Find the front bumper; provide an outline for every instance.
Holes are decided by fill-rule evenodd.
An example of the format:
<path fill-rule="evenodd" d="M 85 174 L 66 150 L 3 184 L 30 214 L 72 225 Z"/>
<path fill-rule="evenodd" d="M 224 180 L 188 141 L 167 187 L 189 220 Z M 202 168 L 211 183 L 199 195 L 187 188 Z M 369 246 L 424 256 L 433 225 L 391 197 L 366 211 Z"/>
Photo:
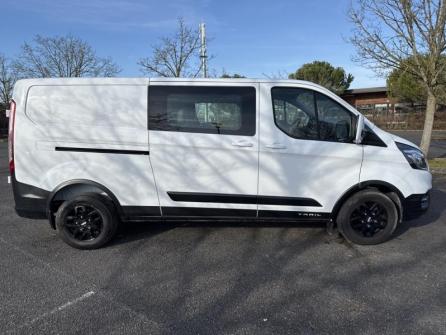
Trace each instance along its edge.
<path fill-rule="evenodd" d="M 404 219 L 408 220 L 416 218 L 424 214 L 428 209 L 430 205 L 430 192 L 423 194 L 415 194 L 408 197 L 403 201 L 403 209 Z"/>

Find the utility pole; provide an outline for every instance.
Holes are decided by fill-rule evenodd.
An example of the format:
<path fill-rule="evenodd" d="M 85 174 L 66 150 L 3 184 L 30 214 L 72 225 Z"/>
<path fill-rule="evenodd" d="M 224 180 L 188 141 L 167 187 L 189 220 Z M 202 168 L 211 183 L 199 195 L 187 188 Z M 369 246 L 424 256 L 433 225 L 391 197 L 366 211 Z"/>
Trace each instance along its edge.
<path fill-rule="evenodd" d="M 208 74 L 207 73 L 207 55 L 206 44 L 206 40 L 205 23 L 200 23 L 199 27 L 201 43 L 201 49 L 200 56 L 201 62 L 202 76 L 203 78 L 207 78 Z"/>

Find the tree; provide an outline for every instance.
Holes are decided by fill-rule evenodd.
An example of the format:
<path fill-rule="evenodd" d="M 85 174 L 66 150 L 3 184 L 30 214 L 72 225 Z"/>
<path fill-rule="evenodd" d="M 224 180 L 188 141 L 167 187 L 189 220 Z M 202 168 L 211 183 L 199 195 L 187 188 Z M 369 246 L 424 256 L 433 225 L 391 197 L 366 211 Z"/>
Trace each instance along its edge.
<path fill-rule="evenodd" d="M 400 69 L 394 69 L 390 74 L 387 79 L 387 85 L 388 91 L 390 96 L 397 99 L 402 102 L 413 103 L 417 103 L 421 102 L 426 101 L 427 97 L 425 88 L 422 83 L 414 76 L 410 73 Z"/>
<path fill-rule="evenodd" d="M 161 38 L 160 44 L 153 47 L 152 57 L 143 58 L 138 61 L 138 65 L 140 65 L 141 70 L 144 74 L 153 75 L 164 77 L 197 77 L 201 71 L 200 52 L 201 43 L 198 29 L 193 29 L 187 26 L 182 18 L 179 18 L 177 30 L 173 36 Z"/>
<path fill-rule="evenodd" d="M 109 58 L 102 58 L 97 56 L 93 48 L 86 42 L 70 35 L 61 37 L 44 37 L 36 34 L 32 43 L 24 43 L 21 49 L 21 53 L 14 63 L 14 67 L 17 73 L 22 77 L 41 77 L 98 77 L 96 76 L 111 77 L 117 75 L 120 71 L 119 67 Z"/>
<path fill-rule="evenodd" d="M 284 70 L 279 70 L 275 72 L 267 73 L 263 72 L 262 75 L 266 78 L 270 80 L 284 80 L 288 79 L 290 75 Z"/>
<path fill-rule="evenodd" d="M 227 73 L 223 73 L 220 78 L 226 78 L 231 79 L 229 78 L 238 79 L 246 78 L 245 76 L 235 73 L 232 75 Z"/>
<path fill-rule="evenodd" d="M 423 83 L 420 78 L 405 70 L 402 69 L 407 67 L 403 65 L 399 68 L 392 70 L 387 79 L 387 84 L 389 95 L 397 99 L 402 102 L 412 103 L 421 103 L 427 101 L 427 92 Z M 446 104 L 446 87 L 443 85 L 437 87 L 437 103 L 442 104 Z M 446 78 L 446 71 L 442 71 L 441 78 Z M 446 59 L 442 60 L 446 62 Z"/>
<path fill-rule="evenodd" d="M 12 70 L 10 62 L 0 53 L 0 105 L 6 106 L 9 102 L 12 97 L 12 93 L 13 87 L 17 79 L 16 74 Z"/>
<path fill-rule="evenodd" d="M 342 93 L 351 86 L 350 85 L 354 78 L 352 74 L 347 74 L 343 68 L 339 67 L 336 68 L 329 63 L 324 61 L 314 61 L 314 62 L 305 64 L 299 68 L 296 72 L 289 75 L 289 79 L 307 80 L 318 84 L 325 87 L 338 95 Z"/>
<path fill-rule="evenodd" d="M 443 84 L 442 79 L 446 64 L 442 59 L 443 55 L 446 50 L 445 28 L 446 22 L 446 3 L 442 0 L 358 0 L 358 4 L 350 9 L 349 15 L 354 27 L 350 41 L 356 47 L 357 53 L 355 60 L 382 75 L 396 68 L 417 78 L 424 88 L 427 96 L 425 123 L 420 147 L 427 156 L 431 139 L 434 117 L 439 96 L 439 87 Z"/>

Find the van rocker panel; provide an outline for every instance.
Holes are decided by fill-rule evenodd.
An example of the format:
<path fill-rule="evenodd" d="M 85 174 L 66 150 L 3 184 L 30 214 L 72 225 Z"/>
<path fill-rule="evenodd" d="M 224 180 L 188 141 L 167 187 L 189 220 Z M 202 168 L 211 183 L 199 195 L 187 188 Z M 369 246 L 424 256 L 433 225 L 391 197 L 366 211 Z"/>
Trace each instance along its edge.
<path fill-rule="evenodd" d="M 332 218 L 332 213 L 322 212 L 309 212 L 277 210 L 262 210 L 219 208 L 187 207 L 132 206 L 121 206 L 117 202 L 113 201 L 118 208 L 122 221 L 143 221 L 153 219 L 169 218 L 184 219 L 235 219 L 233 218 L 289 220 L 319 222 L 328 220 Z M 48 218 L 49 203 L 55 192 L 51 192 L 38 187 L 19 182 L 16 179 L 15 174 L 11 178 L 16 211 L 19 216 L 27 218 L 38 219 L 44 219 Z M 402 199 L 403 213 L 412 219 L 421 215 L 428 209 L 430 200 L 429 193 L 424 194 L 415 194 Z M 238 196 L 240 199 L 254 201 L 253 196 Z M 115 196 L 107 192 L 107 194 L 115 201 Z M 269 198 L 281 198 L 283 197 L 266 197 L 266 201 L 270 201 Z M 175 196 L 179 196 L 177 192 Z M 271 201 L 278 201 L 275 199 Z"/>

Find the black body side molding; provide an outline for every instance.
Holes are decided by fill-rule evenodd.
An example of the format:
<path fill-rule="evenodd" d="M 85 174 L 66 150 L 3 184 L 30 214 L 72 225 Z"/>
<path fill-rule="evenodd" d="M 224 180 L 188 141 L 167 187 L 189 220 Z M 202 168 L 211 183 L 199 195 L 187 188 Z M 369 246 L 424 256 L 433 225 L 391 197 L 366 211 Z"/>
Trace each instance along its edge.
<path fill-rule="evenodd" d="M 135 155 L 149 155 L 150 153 L 149 151 L 129 150 L 109 149 L 95 148 L 91 148 L 69 147 L 55 147 L 55 151 L 76 152 L 100 153 L 116 154 Z"/>
<path fill-rule="evenodd" d="M 173 201 L 184 202 L 193 202 L 216 203 L 250 204 L 271 205 L 293 206 L 316 207 L 323 207 L 320 203 L 313 199 L 309 198 L 288 197 L 270 196 L 242 195 L 227 194 L 205 193 L 181 192 L 167 192 L 169 196 Z"/>

